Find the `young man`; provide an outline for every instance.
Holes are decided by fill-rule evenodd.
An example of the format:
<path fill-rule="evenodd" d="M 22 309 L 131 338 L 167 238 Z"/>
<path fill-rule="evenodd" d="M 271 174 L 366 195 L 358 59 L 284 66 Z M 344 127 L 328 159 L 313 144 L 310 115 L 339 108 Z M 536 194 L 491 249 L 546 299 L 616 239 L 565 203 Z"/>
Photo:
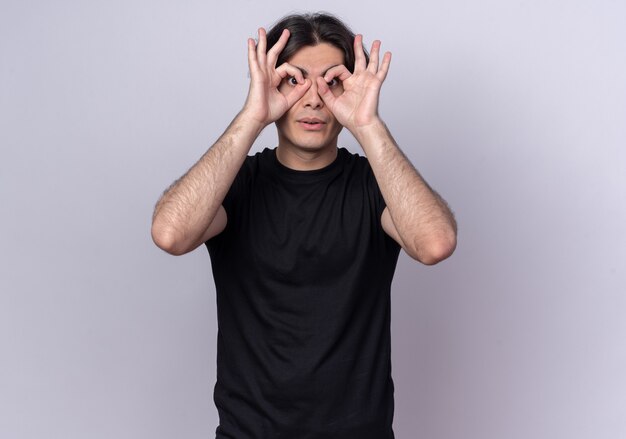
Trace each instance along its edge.
<path fill-rule="evenodd" d="M 379 92 L 389 69 L 391 54 L 387 52 L 379 61 L 380 41 L 373 42 L 369 59 L 364 50 L 361 35 L 354 35 L 342 22 L 327 14 L 286 16 L 267 33 L 259 28 L 258 42 L 248 39 L 248 57 L 251 80 L 246 104 L 221 137 L 186 174 L 169 188 L 157 203 L 151 233 L 158 247 L 179 256 L 205 243 L 209 251 L 217 290 L 218 328 L 217 382 L 213 396 L 221 419 L 216 438 L 361 439 L 393 439 L 393 386 L 390 357 L 390 287 L 400 248 L 423 264 L 434 264 L 452 254 L 456 244 L 456 224 L 445 202 L 428 186 L 399 149 L 377 112 Z M 279 139 L 278 146 L 248 157 L 251 146 L 264 127 L 275 122 Z M 344 126 L 356 137 L 367 159 L 337 146 L 338 135 Z"/>

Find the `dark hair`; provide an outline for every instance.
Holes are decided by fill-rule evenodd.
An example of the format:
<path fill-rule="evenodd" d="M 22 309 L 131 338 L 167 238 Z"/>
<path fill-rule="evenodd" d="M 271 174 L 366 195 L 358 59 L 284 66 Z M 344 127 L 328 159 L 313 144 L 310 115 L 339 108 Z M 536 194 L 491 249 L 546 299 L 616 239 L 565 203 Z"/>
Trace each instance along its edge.
<path fill-rule="evenodd" d="M 278 67 L 303 47 L 317 45 L 321 43 L 328 43 L 342 51 L 344 55 L 344 64 L 349 71 L 353 73 L 355 60 L 354 49 L 354 41 L 355 35 L 346 24 L 332 14 L 320 12 L 319 13 L 296 14 L 285 16 L 273 25 L 267 33 L 267 46 L 268 50 L 276 44 L 284 29 L 290 30 L 290 36 L 286 46 L 279 55 L 277 62 Z M 369 56 L 364 47 L 365 58 L 369 63 Z"/>

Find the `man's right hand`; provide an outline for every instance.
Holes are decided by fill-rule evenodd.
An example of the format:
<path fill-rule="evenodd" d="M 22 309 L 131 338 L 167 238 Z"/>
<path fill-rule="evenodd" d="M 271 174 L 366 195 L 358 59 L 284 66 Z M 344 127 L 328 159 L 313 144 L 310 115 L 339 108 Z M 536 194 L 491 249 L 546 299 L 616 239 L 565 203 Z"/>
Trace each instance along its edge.
<path fill-rule="evenodd" d="M 223 230 L 227 223 L 227 213 L 221 204 L 256 138 L 265 126 L 276 121 L 300 99 L 311 85 L 311 79 L 305 80 L 301 71 L 287 63 L 275 68 L 279 54 L 286 45 L 290 33 L 286 29 L 275 45 L 268 52 L 265 29 L 259 29 L 258 46 L 252 39 L 248 39 L 248 52 L 251 81 L 247 100 L 242 110 L 216 142 L 185 175 L 178 180 L 165 192 L 156 205 L 151 230 L 154 242 L 162 249 L 171 254 L 181 255 L 191 251 Z M 277 90 L 284 78 L 297 82 L 285 95 Z"/>
<path fill-rule="evenodd" d="M 294 105 L 306 92 L 311 85 L 311 79 L 304 79 L 300 70 L 286 62 L 276 69 L 276 63 L 279 55 L 286 45 L 290 35 L 288 29 L 284 30 L 276 44 L 267 52 L 266 29 L 260 28 L 258 32 L 258 45 L 252 38 L 248 38 L 248 59 L 251 78 L 249 92 L 242 113 L 248 117 L 264 126 L 276 121 Z M 297 85 L 289 90 L 289 94 L 282 94 L 278 89 L 281 82 L 287 77 L 296 79 Z"/>

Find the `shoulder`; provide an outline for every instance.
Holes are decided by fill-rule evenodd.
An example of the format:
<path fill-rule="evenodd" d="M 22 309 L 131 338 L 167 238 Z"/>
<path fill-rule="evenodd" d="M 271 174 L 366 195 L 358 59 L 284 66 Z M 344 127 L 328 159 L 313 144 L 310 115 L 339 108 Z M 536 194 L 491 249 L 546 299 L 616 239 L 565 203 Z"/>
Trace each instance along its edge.
<path fill-rule="evenodd" d="M 342 162 L 344 167 L 352 168 L 363 171 L 371 170 L 371 168 L 368 160 L 365 156 L 350 151 L 344 147 L 338 148 L 338 155 Z"/>
<path fill-rule="evenodd" d="M 275 155 L 275 149 L 265 148 L 262 150 L 250 155 L 246 156 L 243 166 L 252 167 L 258 166 L 260 164 L 270 163 Z"/>
<path fill-rule="evenodd" d="M 275 154 L 274 149 L 266 148 L 263 150 L 247 156 L 246 157 L 238 173 L 237 178 L 247 178 L 256 175 L 272 166 L 272 161 L 274 160 Z"/>
<path fill-rule="evenodd" d="M 352 152 L 347 149 L 348 148 L 343 147 L 339 147 L 338 150 L 338 156 L 342 159 L 347 162 L 359 162 L 363 160 L 363 159 L 368 160 L 363 156 L 357 153 Z"/>
<path fill-rule="evenodd" d="M 343 148 L 339 148 L 339 152 L 343 165 L 343 172 L 350 175 L 350 178 L 355 178 L 361 181 L 367 182 L 369 186 L 376 183 L 372 169 L 368 159 L 364 156 L 358 153 L 354 153 L 342 147 Z"/>

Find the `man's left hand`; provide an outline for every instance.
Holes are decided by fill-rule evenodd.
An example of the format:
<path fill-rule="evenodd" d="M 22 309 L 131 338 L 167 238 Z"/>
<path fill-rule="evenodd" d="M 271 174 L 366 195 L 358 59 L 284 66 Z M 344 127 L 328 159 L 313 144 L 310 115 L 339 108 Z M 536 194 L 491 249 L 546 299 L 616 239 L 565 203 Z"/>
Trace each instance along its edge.
<path fill-rule="evenodd" d="M 341 124 L 356 135 L 359 130 L 379 121 L 378 110 L 379 93 L 388 71 L 391 59 L 391 53 L 387 51 L 379 65 L 379 55 L 381 42 L 377 40 L 373 42 L 371 50 L 369 63 L 367 63 L 362 44 L 362 35 L 356 35 L 354 42 L 355 64 L 353 74 L 344 65 L 336 66 L 329 70 L 323 78 L 317 78 L 318 91 L 325 104 Z M 343 85 L 343 93 L 335 97 L 327 84 L 335 78 L 339 79 Z"/>

